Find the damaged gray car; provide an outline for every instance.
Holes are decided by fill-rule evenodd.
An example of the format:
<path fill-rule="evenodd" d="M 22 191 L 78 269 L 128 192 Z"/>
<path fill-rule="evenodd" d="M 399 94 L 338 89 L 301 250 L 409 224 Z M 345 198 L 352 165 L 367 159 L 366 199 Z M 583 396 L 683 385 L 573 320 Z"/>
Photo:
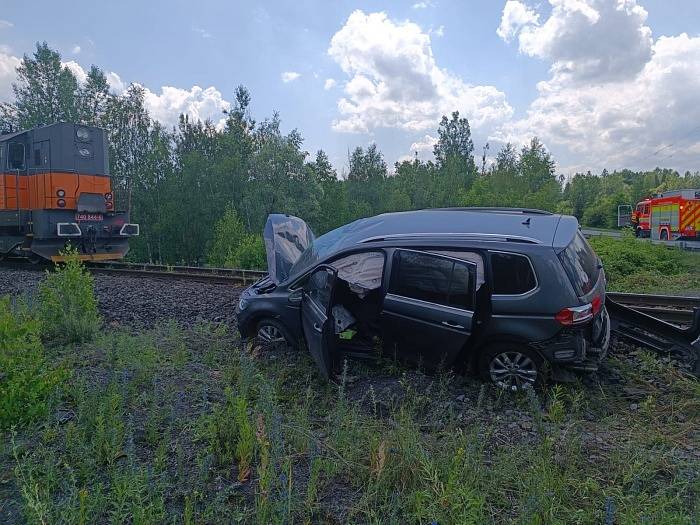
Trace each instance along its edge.
<path fill-rule="evenodd" d="M 567 375 L 569 370 L 595 371 L 608 350 L 611 324 L 605 306 L 605 275 L 600 261 L 580 231 L 576 218 L 537 210 L 502 208 L 452 208 L 390 213 L 355 221 L 316 238 L 300 218 L 278 214 L 269 216 L 264 232 L 269 274 L 243 292 L 236 312 L 241 335 L 269 346 L 305 344 L 323 376 L 330 377 L 347 356 L 363 358 L 385 354 L 432 369 L 459 365 L 476 371 L 502 388 L 516 390 L 536 385 L 548 369 L 559 375 Z"/>

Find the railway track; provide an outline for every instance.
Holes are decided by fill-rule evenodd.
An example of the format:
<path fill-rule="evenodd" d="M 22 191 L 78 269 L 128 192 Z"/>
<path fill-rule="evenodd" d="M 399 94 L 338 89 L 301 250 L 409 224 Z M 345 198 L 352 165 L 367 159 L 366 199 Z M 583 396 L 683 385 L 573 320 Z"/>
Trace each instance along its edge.
<path fill-rule="evenodd" d="M 94 273 L 151 277 L 166 279 L 178 279 L 244 286 L 251 284 L 266 275 L 265 271 L 253 270 L 184 266 L 176 266 L 117 262 L 87 263 L 90 271 Z M 674 324 L 691 324 L 694 307 L 700 308 L 700 297 L 694 297 L 608 292 L 610 298 L 619 303 L 644 313 Z M 4 267 L 19 267 L 23 269 L 45 270 L 48 266 L 32 265 L 17 259 L 2 262 Z"/>

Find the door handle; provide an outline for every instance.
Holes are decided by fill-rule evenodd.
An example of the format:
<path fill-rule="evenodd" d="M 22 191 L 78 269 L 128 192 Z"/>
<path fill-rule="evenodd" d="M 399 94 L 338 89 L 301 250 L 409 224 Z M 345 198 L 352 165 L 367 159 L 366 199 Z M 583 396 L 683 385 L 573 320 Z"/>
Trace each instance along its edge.
<path fill-rule="evenodd" d="M 442 324 L 451 328 L 460 329 L 464 329 L 464 326 L 461 325 L 451 321 L 443 321 Z"/>
<path fill-rule="evenodd" d="M 313 326 L 314 330 L 316 330 L 318 332 L 322 332 L 322 328 L 318 323 L 314 323 Z"/>

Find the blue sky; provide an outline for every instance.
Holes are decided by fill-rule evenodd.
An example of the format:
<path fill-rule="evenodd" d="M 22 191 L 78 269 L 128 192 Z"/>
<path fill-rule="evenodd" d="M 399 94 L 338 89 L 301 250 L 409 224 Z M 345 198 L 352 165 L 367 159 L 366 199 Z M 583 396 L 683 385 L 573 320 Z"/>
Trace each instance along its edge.
<path fill-rule="evenodd" d="M 561 172 L 628 167 L 650 168 L 660 164 L 683 170 L 700 170 L 700 133 L 693 130 L 700 122 L 700 1 L 620 0 L 479 1 L 417 0 L 402 2 L 331 1 L 265 2 L 187 1 L 159 2 L 31 2 L 6 0 L 0 14 L 0 97 L 7 100 L 15 59 L 33 50 L 35 41 L 45 40 L 78 70 L 96 64 L 112 74 L 115 91 L 134 81 L 148 88 L 153 116 L 168 123 L 175 121 L 179 110 L 216 121 L 239 83 L 251 90 L 253 116 L 259 120 L 279 110 L 285 131 L 296 126 L 303 134 L 307 151 L 324 148 L 341 171 L 349 148 L 376 142 L 390 164 L 415 152 L 428 159 L 440 114 L 457 109 L 471 120 L 477 151 L 489 140 L 493 152 L 506 140 L 521 144 L 536 133 L 553 152 Z"/>

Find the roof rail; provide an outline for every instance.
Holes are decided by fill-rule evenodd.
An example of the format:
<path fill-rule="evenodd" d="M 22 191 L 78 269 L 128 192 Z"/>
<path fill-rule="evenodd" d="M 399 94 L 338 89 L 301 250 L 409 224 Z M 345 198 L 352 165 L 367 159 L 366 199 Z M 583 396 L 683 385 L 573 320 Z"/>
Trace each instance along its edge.
<path fill-rule="evenodd" d="M 481 233 L 466 233 L 462 232 L 458 233 L 443 232 L 439 233 L 405 233 L 381 235 L 366 238 L 357 242 L 364 243 L 376 242 L 385 240 L 418 239 L 436 239 L 448 237 L 449 238 L 463 238 L 491 242 L 514 242 L 532 244 L 543 244 L 540 240 L 530 237 L 514 235 Z"/>
<path fill-rule="evenodd" d="M 553 213 L 548 211 L 528 208 L 506 207 L 447 207 L 445 208 L 438 208 L 435 210 L 454 211 L 469 211 L 493 213 L 514 213 L 540 215 L 553 215 Z M 425 210 L 429 211 L 430 209 Z"/>

